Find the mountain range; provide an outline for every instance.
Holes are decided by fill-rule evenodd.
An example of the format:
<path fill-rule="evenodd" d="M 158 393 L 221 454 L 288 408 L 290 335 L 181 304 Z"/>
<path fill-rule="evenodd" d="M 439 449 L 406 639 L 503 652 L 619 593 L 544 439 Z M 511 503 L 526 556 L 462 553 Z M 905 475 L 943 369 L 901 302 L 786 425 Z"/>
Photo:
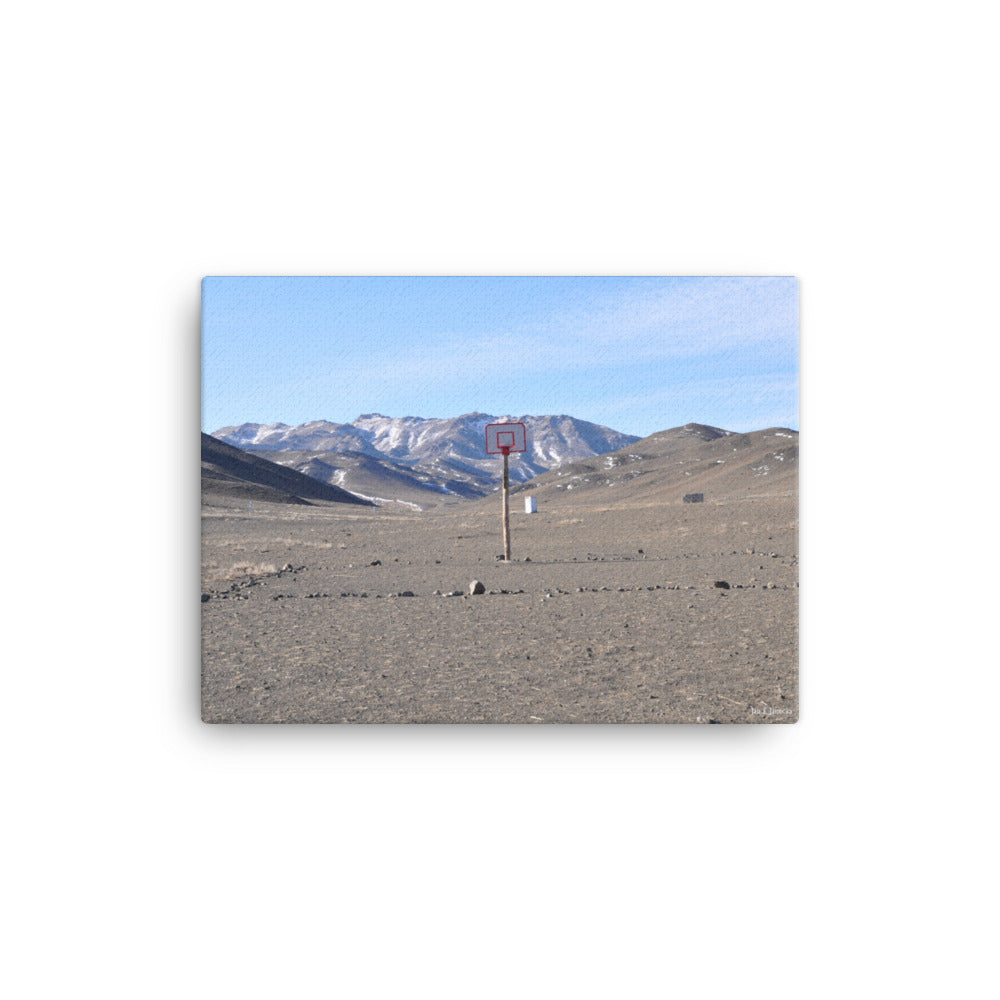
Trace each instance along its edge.
<path fill-rule="evenodd" d="M 265 488 L 285 493 L 285 503 L 316 499 L 344 502 L 396 503 L 418 510 L 487 496 L 499 489 L 503 461 L 485 453 L 485 425 L 516 420 L 526 424 L 528 451 L 510 458 L 512 491 L 536 496 L 539 503 L 676 503 L 691 494 L 701 494 L 709 502 L 797 490 L 798 432 L 784 427 L 741 433 L 692 422 L 641 439 L 565 415 L 511 418 L 475 413 L 448 420 L 363 415 L 349 425 L 316 420 L 299 426 L 248 423 L 203 435 L 203 494 L 206 482 L 220 499 L 240 493 L 239 478 L 244 477 L 249 498 L 276 499 L 261 492 Z M 234 457 L 243 454 L 242 467 Z"/>
<path fill-rule="evenodd" d="M 624 448 L 640 438 L 566 415 L 501 417 L 477 412 L 450 419 L 410 417 L 395 418 L 366 413 L 348 425 L 318 419 L 301 425 L 248 423 L 218 429 L 211 437 L 377 503 L 394 501 L 423 509 L 449 499 L 481 497 L 497 489 L 502 475 L 502 460 L 485 452 L 485 426 L 490 423 L 521 422 L 526 426 L 528 451 L 510 457 L 509 472 L 512 483 L 523 482 L 566 463 Z"/>

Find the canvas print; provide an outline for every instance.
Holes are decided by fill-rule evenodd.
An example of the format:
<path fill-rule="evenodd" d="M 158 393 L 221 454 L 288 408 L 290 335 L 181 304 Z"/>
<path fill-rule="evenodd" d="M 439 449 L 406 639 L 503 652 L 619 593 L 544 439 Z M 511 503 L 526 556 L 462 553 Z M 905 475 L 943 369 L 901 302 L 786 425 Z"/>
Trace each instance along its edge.
<path fill-rule="evenodd" d="M 363 724 L 776 724 L 798 720 L 798 281 L 791 277 L 219 277 L 202 282 L 201 588 L 203 720 L 210 723 Z"/>

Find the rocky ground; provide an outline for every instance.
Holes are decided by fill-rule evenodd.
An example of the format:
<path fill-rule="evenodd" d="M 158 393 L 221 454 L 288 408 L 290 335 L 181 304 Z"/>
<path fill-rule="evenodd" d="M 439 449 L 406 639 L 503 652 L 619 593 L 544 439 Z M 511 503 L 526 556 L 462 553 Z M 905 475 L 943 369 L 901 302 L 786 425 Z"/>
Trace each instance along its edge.
<path fill-rule="evenodd" d="M 754 723 L 795 722 L 798 714 L 797 654 L 798 640 L 797 497 L 784 495 L 705 504 L 655 504 L 626 508 L 589 504 L 549 506 L 531 515 L 512 509 L 512 563 L 496 561 L 502 550 L 498 496 L 411 514 L 388 508 L 253 506 L 253 511 L 204 507 L 202 566 L 203 719 L 209 722 L 284 723 Z M 470 594 L 471 582 L 481 581 L 485 593 Z"/>

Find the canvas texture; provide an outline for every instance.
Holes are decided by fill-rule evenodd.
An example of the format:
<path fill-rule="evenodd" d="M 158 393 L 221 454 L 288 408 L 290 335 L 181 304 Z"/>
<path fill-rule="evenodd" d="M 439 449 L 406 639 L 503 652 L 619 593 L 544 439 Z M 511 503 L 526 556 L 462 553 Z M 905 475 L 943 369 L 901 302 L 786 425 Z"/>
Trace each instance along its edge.
<path fill-rule="evenodd" d="M 201 588 L 202 630 L 202 719 L 208 723 L 451 724 L 772 724 L 798 721 L 799 282 L 793 277 L 206 277 L 202 285 Z"/>

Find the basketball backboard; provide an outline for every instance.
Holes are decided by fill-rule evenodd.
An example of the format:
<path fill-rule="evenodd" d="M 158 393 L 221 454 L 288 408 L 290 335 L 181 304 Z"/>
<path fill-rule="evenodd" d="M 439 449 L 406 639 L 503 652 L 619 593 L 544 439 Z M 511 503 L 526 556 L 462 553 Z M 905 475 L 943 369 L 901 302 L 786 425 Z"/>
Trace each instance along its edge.
<path fill-rule="evenodd" d="M 515 423 L 499 423 L 486 425 L 486 450 L 488 454 L 507 454 L 526 451 L 526 429 L 523 423 L 517 422 Z"/>

